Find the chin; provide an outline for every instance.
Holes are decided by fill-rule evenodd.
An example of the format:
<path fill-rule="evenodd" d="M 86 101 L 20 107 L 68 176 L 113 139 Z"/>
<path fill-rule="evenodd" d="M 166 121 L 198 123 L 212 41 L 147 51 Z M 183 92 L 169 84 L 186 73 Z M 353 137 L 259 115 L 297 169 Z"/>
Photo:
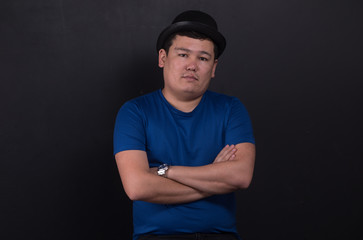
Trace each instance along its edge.
<path fill-rule="evenodd" d="M 197 98 L 203 95 L 205 91 L 195 90 L 185 90 L 183 91 L 185 95 L 189 96 L 191 98 Z"/>

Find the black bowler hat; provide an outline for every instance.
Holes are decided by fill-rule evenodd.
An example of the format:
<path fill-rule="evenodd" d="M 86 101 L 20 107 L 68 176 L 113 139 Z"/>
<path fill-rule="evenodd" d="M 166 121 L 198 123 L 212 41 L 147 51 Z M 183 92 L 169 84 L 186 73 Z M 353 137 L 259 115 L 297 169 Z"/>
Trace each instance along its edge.
<path fill-rule="evenodd" d="M 201 33 L 212 39 L 214 43 L 218 46 L 218 54 L 217 58 L 221 55 L 224 50 L 226 46 L 226 41 L 224 37 L 218 30 L 216 21 L 209 15 L 200 11 L 190 10 L 184 12 L 180 14 L 173 20 L 172 24 L 163 30 L 159 36 L 157 42 L 157 51 L 163 48 L 164 43 L 170 35 L 178 32 L 187 31 L 193 31 Z"/>

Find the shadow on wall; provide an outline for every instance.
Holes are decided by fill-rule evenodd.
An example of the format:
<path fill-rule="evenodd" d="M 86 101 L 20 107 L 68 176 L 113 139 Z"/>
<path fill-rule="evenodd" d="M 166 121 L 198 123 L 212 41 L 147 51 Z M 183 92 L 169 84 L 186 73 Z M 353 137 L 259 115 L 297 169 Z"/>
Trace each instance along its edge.
<path fill-rule="evenodd" d="M 158 66 L 157 54 L 146 54 L 142 52 L 139 52 L 131 56 L 128 61 L 123 61 L 123 65 L 120 68 L 119 78 L 117 84 L 114 84 L 115 89 L 112 90 L 112 94 L 114 94 L 117 100 L 114 104 L 116 114 L 120 107 L 127 101 L 132 99 L 159 89 L 163 86 L 162 70 Z M 108 214 L 108 218 L 112 220 L 103 225 L 99 237 L 110 239 L 115 239 L 121 236 L 131 239 L 133 230 L 132 227 L 132 212 L 131 210 L 132 204 L 125 194 L 118 174 L 113 174 L 114 177 L 112 181 L 115 181 L 111 191 L 112 193 L 110 197 L 112 204 L 107 203 L 112 206 L 103 206 L 103 210 L 101 212 Z"/>
<path fill-rule="evenodd" d="M 135 57 L 128 61 L 126 66 L 123 66 L 121 76 L 121 84 L 120 95 L 122 102 L 122 104 L 128 100 L 132 99 L 139 96 L 149 93 L 158 89 L 162 88 L 163 82 L 162 69 L 158 67 L 158 60 L 156 55 L 146 55 L 140 52 L 134 55 Z"/>

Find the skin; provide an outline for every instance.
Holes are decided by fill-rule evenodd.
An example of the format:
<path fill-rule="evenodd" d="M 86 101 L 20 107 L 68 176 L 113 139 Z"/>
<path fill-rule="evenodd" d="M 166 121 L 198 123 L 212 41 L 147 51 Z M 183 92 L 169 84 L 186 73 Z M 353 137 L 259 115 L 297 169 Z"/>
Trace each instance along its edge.
<path fill-rule="evenodd" d="M 213 194 L 207 191 L 202 191 L 174 180 L 158 176 L 156 172 L 156 168 L 149 168 L 149 166 L 146 153 L 143 151 L 133 150 L 119 152 L 115 155 L 118 168 L 125 192 L 131 200 L 137 200 L 163 204 L 174 204 L 185 203 L 195 201 L 212 195 Z M 219 153 L 214 162 L 216 163 L 231 160 L 236 158 L 236 149 L 234 145 L 228 146 L 228 145 Z"/>
<path fill-rule="evenodd" d="M 159 50 L 159 67 L 163 68 L 164 78 L 164 85 L 163 92 L 164 96 L 168 101 L 172 105 L 181 111 L 188 112 L 192 111 L 199 103 L 203 95 L 208 88 L 211 80 L 215 76 L 215 72 L 218 60 L 214 58 L 214 47 L 213 42 L 206 40 L 201 40 L 177 35 L 170 48 L 168 53 L 168 55 L 164 49 Z"/>
<path fill-rule="evenodd" d="M 248 187 L 252 179 L 255 155 L 255 145 L 250 143 L 241 143 L 236 145 L 225 146 L 216 157 L 213 163 L 203 166 L 197 167 L 171 166 L 165 177 L 157 176 L 157 168 L 149 168 L 147 156 L 144 151 L 132 150 L 119 152 L 115 155 L 118 168 L 125 191 L 131 200 L 140 200 L 154 203 L 167 204 L 175 204 L 195 201 L 216 194 L 224 194 Z M 164 96 L 170 104 L 181 111 L 190 112 L 197 106 L 215 74 L 217 61 L 214 57 L 213 45 L 212 41 L 195 39 L 183 36 L 176 36 L 170 48 L 168 54 L 163 48 L 159 52 L 159 66 L 164 70 L 164 87 L 162 91 Z"/>

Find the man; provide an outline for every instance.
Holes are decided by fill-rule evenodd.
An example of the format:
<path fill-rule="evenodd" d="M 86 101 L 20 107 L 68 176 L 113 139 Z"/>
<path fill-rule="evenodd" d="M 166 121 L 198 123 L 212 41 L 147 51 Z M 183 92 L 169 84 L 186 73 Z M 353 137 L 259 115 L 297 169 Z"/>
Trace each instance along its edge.
<path fill-rule="evenodd" d="M 125 192 L 133 202 L 134 239 L 238 239 L 235 220 L 235 206 L 234 191 L 248 187 L 252 178 L 255 155 L 254 139 L 251 124 L 246 110 L 237 98 L 212 92 L 207 89 L 211 80 L 214 76 L 219 57 L 225 49 L 226 43 L 225 38 L 218 32 L 215 20 L 207 14 L 199 11 L 186 11 L 177 16 L 171 25 L 166 28 L 160 35 L 157 42 L 157 48 L 159 55 L 159 66 L 163 68 L 164 84 L 163 89 L 132 100 L 123 105 L 117 116 L 114 135 L 114 153 Z"/>

